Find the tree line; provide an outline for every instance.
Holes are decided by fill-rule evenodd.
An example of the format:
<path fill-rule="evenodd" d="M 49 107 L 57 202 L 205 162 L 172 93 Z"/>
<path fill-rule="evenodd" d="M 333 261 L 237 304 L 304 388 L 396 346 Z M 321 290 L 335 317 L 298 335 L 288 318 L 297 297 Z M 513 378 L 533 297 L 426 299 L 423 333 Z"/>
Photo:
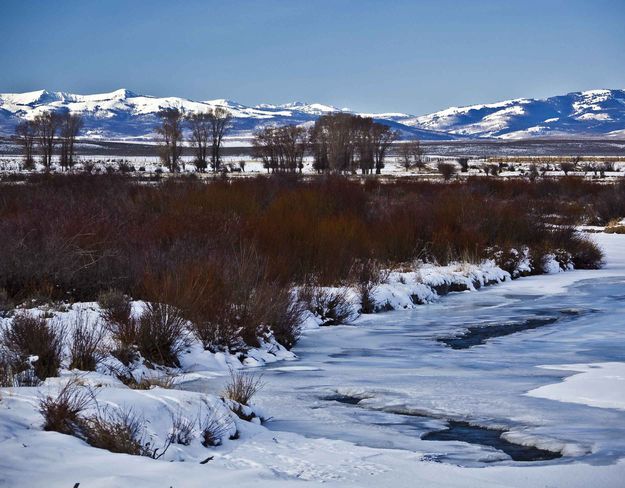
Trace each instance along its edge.
<path fill-rule="evenodd" d="M 176 108 L 167 108 L 160 111 L 158 115 L 162 121 L 156 130 L 159 143 L 159 154 L 162 164 L 167 167 L 170 172 L 175 172 L 186 168 L 182 155 L 184 140 L 184 133 L 185 125 L 189 130 L 188 142 L 194 153 L 193 163 L 199 172 L 204 172 L 209 166 L 214 171 L 218 171 L 222 168 L 221 151 L 224 136 L 231 127 L 232 114 L 221 106 L 204 112 L 197 112 L 186 114 L 183 110 Z"/>
<path fill-rule="evenodd" d="M 363 175 L 372 174 L 380 174 L 386 157 L 391 144 L 399 138 L 399 132 L 392 130 L 389 126 L 374 122 L 372 118 L 343 113 L 323 115 L 309 129 L 299 126 L 290 125 L 279 127 L 265 127 L 256 132 L 253 141 L 253 154 L 262 161 L 268 172 L 301 172 L 303 168 L 303 158 L 308 151 L 313 156 L 313 168 L 319 173 L 356 174 L 359 170 Z"/>
<path fill-rule="evenodd" d="M 50 170 L 52 163 L 52 158 L 56 148 L 60 145 L 59 161 L 62 168 L 69 169 L 75 165 L 75 142 L 78 135 L 83 126 L 83 118 L 77 114 L 73 114 L 68 111 L 62 112 L 55 112 L 49 111 L 37 115 L 31 120 L 23 120 L 16 126 L 14 139 L 21 146 L 24 159 L 24 169 L 32 169 L 35 165 L 35 158 L 38 154 L 46 171 Z"/>
<path fill-rule="evenodd" d="M 302 172 L 305 154 L 313 155 L 313 168 L 319 173 L 355 174 L 359 171 L 365 175 L 375 173 L 380 174 L 391 144 L 399 138 L 399 133 L 386 125 L 374 122 L 372 118 L 342 113 L 323 115 L 309 128 L 295 125 L 267 126 L 256 131 L 253 140 L 253 156 L 260 159 L 268 172 Z M 209 166 L 214 172 L 222 169 L 221 150 L 224 136 L 231 127 L 231 114 L 223 108 L 188 114 L 178 108 L 169 108 L 159 112 L 161 123 L 157 130 L 160 142 L 159 151 L 162 163 L 171 171 L 184 170 L 184 161 L 181 156 L 184 142 L 184 129 L 186 124 L 189 130 L 188 142 L 194 153 L 193 163 L 199 172 L 205 171 Z M 418 143 L 407 144 L 402 156 L 408 164 L 421 159 Z"/>
<path fill-rule="evenodd" d="M 253 156 L 260 159 L 268 172 L 302 172 L 304 157 L 309 153 L 313 159 L 313 169 L 320 173 L 351 174 L 381 174 L 391 144 L 398 139 L 400 134 L 386 125 L 376 122 L 372 118 L 343 113 L 323 115 L 310 128 L 294 125 L 279 126 L 267 126 L 256 131 L 253 140 Z M 210 168 L 216 172 L 222 169 L 222 148 L 224 137 L 231 128 L 232 113 L 221 107 L 202 112 L 185 113 L 182 109 L 171 107 L 158 112 L 160 123 L 156 128 L 158 153 L 162 164 L 171 172 L 185 171 L 185 162 L 182 157 L 185 143 L 192 149 L 194 157 L 192 163 L 200 173 Z M 37 115 L 34 119 L 21 122 L 16 127 L 15 140 L 22 148 L 25 169 L 34 168 L 36 154 L 40 156 L 46 171 L 50 170 L 55 149 L 60 146 L 59 159 L 62 168 L 69 169 L 75 165 L 75 140 L 83 126 L 82 116 L 68 112 L 47 112 Z M 421 163 L 421 153 L 418 141 L 412 141 L 399 147 L 401 163 L 407 167 Z"/>

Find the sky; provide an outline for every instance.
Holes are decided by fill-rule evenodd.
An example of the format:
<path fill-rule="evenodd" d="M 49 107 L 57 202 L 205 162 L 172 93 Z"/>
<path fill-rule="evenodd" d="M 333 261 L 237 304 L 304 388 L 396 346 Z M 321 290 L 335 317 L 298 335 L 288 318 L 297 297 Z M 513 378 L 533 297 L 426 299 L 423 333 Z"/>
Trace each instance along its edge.
<path fill-rule="evenodd" d="M 625 0 L 421 0 L 348 0 L 180 1 L 100 0 L 96 1 L 0 0 L 0 92 L 21 92 L 43 89 L 85 94 L 107 92 L 123 87 L 144 95 L 184 97 L 199 100 L 226 98 L 248 105 L 299 101 L 324 103 L 360 111 L 422 114 L 445 108 L 522 97 L 538 98 L 594 88 L 625 88 Z"/>

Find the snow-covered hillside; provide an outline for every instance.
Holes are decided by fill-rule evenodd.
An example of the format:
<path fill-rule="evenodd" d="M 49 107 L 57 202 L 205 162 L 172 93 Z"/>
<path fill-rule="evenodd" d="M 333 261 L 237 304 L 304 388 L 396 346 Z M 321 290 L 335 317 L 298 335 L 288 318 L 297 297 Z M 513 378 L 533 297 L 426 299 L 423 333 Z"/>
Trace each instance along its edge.
<path fill-rule="evenodd" d="M 515 99 L 494 103 L 451 108 L 430 114 L 418 116 L 402 113 L 363 113 L 400 131 L 405 138 L 417 137 L 423 140 L 448 140 L 468 138 L 489 138 L 512 139 L 535 137 L 579 137 L 598 136 L 621 137 L 625 134 L 625 90 L 591 90 L 542 99 Z M 237 137 L 249 137 L 253 131 L 265 125 L 310 124 L 322 115 L 335 112 L 357 113 L 350 110 L 317 103 L 310 104 L 297 102 L 280 105 L 262 104 L 251 107 L 229 100 L 221 99 L 197 101 L 176 97 L 156 97 L 140 95 L 124 88 L 110 93 L 87 95 L 80 95 L 42 90 L 32 92 L 0 94 L 0 135 L 12 135 L 15 125 L 22 119 L 29 119 L 46 110 L 67 110 L 85 116 L 85 137 L 111 140 L 152 139 L 158 119 L 157 114 L 162 108 L 177 107 L 191 113 L 217 107 L 227 108 L 233 115 L 234 132 L 230 135 Z"/>
<path fill-rule="evenodd" d="M 553 136 L 617 136 L 625 133 L 625 90 L 592 90 L 583 92 L 576 92 L 544 99 L 517 99 L 488 104 L 451 108 L 430 114 L 402 120 L 404 124 L 431 130 L 443 131 L 462 136 L 485 137 L 493 137 L 506 139 Z"/>
<path fill-rule="evenodd" d="M 349 110 L 316 103 L 310 104 L 299 102 L 282 105 L 272 105 L 264 104 L 253 107 L 245 106 L 234 101 L 221 99 L 202 101 L 194 101 L 177 97 L 166 97 L 162 98 L 140 95 L 124 88 L 110 93 L 90 95 L 80 95 L 42 90 L 18 94 L 0 94 L 0 135 L 9 135 L 13 133 L 15 125 L 22 119 L 31 119 L 41 112 L 52 110 L 68 110 L 73 113 L 81 113 L 85 120 L 85 129 L 82 135 L 89 138 L 116 140 L 141 139 L 152 139 L 158 120 L 158 113 L 162 108 L 174 107 L 182 109 L 187 112 L 197 112 L 219 107 L 227 108 L 233 116 L 233 136 L 240 137 L 250 136 L 253 131 L 265 125 L 310 124 L 323 114 Z M 448 140 L 457 138 L 451 135 L 404 125 L 400 121 L 411 116 L 404 114 L 367 114 L 401 131 L 404 136 L 415 137 L 425 140 Z"/>

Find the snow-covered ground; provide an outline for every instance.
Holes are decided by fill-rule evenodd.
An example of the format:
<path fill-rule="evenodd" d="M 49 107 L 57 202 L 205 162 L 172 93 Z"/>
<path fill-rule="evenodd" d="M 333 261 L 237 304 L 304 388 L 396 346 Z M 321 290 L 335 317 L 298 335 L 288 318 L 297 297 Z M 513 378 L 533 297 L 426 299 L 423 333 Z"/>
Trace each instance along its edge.
<path fill-rule="evenodd" d="M 205 448 L 196 440 L 188 447 L 173 446 L 162 460 L 117 454 L 89 447 L 77 438 L 42 430 L 36 403 L 39 395 L 55 391 L 62 379 L 52 379 L 40 387 L 0 390 L 0 486 L 21 487 L 84 487 L 197 487 L 210 485 L 265 486 L 302 486 L 324 482 L 325 486 L 530 487 L 618 487 L 625 475 L 625 417 L 622 394 L 625 337 L 621 334 L 625 321 L 625 235 L 595 234 L 607 257 L 607 267 L 597 271 L 577 271 L 525 278 L 474 291 L 453 294 L 424 306 L 360 317 L 353 325 L 307 329 L 294 351 L 298 358 L 277 355 L 290 361 L 268 362 L 266 349 L 247 363 L 263 367 L 265 388 L 257 397 L 255 408 L 268 418 L 264 426 L 231 418 L 241 437 L 216 448 Z M 172 411 L 192 416 L 207 403 L 218 409 L 226 409 L 219 397 L 231 358 L 191 350 L 181 361 L 189 373 L 181 378 L 180 389 L 129 390 L 105 374 L 91 373 L 83 379 L 98 386 L 98 403 L 133 406 L 145 416 L 148 436 L 159 446 L 165 436 Z M 563 454 L 558 460 L 527 462 L 513 461 L 501 450 L 475 443 L 422 440 L 421 435 L 446 428 L 450 419 L 502 431 L 505 440 Z M 451 268 L 446 270 L 426 268 L 419 270 L 420 276 L 389 277 L 389 284 L 377 289 L 378 300 L 387 300 L 397 309 L 418 286 L 464 280 L 470 290 L 475 280 L 500 280 L 506 276 L 496 269 Z M 454 349 L 438 339 L 461 339 L 477 332 L 501 330 L 502 334 L 482 337 L 483 343 L 463 349 Z M 505 327 L 544 320 L 544 325 L 505 336 Z"/>
<path fill-rule="evenodd" d="M 416 177 L 424 179 L 442 179 L 437 167 L 438 162 L 450 162 L 455 164 L 457 171 L 453 178 L 462 179 L 471 176 L 488 176 L 484 169 L 499 166 L 492 159 L 476 156 L 469 159 L 467 172 L 461 172 L 456 158 L 452 156 L 431 154 L 423 157 L 424 167 L 420 169 L 413 167 L 406 169 L 398 156 L 387 157 L 381 176 L 404 177 Z M 132 167 L 132 173 L 126 173 L 136 177 L 152 176 L 156 173 L 167 176 L 169 171 L 162 164 L 154 149 L 155 156 L 114 156 L 106 155 L 76 156 L 77 161 L 74 171 L 83 172 L 85 164 L 92 166 L 91 172 L 104 173 L 109 169 L 117 171 L 121 164 Z M 538 166 L 540 175 L 547 177 L 561 177 L 565 174 L 560 170 L 558 161 L 534 156 L 528 156 L 508 163 L 515 169 L 504 169 L 491 177 L 514 178 L 519 177 L 528 178 L 532 163 Z M 251 177 L 268 174 L 261 161 L 248 155 L 223 156 L 222 163 L 229 177 Z M 605 171 L 603 177 L 599 172 L 582 170 L 586 166 L 597 167 L 599 159 L 595 156 L 580 160 L 576 171 L 569 171 L 569 175 L 604 181 L 617 180 L 625 176 L 625 157 L 613 161 L 614 171 Z M 38 162 L 34 170 L 26 171 L 22 170 L 22 160 L 20 156 L 0 156 L 0 176 L 18 173 L 25 174 L 36 172 L 42 173 L 46 169 Z M 180 168 L 181 174 L 194 174 L 201 178 L 213 178 L 217 176 L 211 171 L 199 174 L 192 163 L 193 156 L 183 156 L 184 168 Z M 305 156 L 304 160 L 303 175 L 316 175 L 312 156 Z M 66 172 L 59 166 L 56 156 L 53 160 L 53 171 L 60 173 Z M 543 165 L 550 169 L 542 171 Z"/>

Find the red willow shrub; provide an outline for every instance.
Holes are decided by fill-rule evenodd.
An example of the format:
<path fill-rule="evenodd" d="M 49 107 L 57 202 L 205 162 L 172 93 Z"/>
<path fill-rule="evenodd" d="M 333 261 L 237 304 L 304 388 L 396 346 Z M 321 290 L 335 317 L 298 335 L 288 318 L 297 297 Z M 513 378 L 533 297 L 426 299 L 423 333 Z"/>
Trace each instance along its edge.
<path fill-rule="evenodd" d="M 320 284 L 340 284 L 348 280 L 354 262 L 371 260 L 389 264 L 409 261 L 420 255 L 444 264 L 453 259 L 481 259 L 488 247 L 513 248 L 561 249 L 572 254 L 574 263 L 583 267 L 595 267 L 602 257 L 592 245 L 581 241 L 569 230 L 556 233 L 550 223 L 600 222 L 625 215 L 625 185 L 596 184 L 572 177 L 555 180 L 509 181 L 492 178 L 470 178 L 465 182 L 448 183 L 402 180 L 388 182 L 352 180 L 342 177 L 300 178 L 289 176 L 203 182 L 195 178 L 183 177 L 149 184 L 119 175 L 37 175 L 22 184 L 0 183 L 0 234 L 4 251 L 0 255 L 0 285 L 12 299 L 44 294 L 52 298 L 95 299 L 101 291 L 112 289 L 140 298 L 163 301 L 162 295 L 173 295 L 171 280 L 177 280 L 178 296 L 168 302 L 211 319 L 223 312 L 223 305 L 198 305 L 212 295 L 217 302 L 229 299 L 236 291 L 237 270 L 231 266 L 242 248 L 252 249 L 263 266 L 244 268 L 252 274 L 262 269 L 262 284 L 251 286 L 261 304 L 269 286 L 287 287 L 313 275 Z M 199 299 L 187 289 L 204 290 Z M 239 298 L 240 306 L 253 307 Z"/>

